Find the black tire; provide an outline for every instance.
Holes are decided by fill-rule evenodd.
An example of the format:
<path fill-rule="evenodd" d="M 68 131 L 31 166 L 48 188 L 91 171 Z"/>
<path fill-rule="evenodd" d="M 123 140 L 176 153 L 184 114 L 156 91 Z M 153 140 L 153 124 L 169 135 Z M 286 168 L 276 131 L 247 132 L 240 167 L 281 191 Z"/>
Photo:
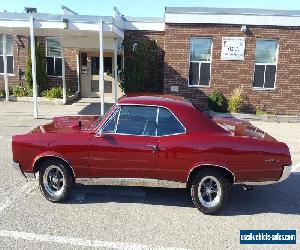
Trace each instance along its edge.
<path fill-rule="evenodd" d="M 63 161 L 56 159 L 50 159 L 43 162 L 39 172 L 39 186 L 42 193 L 46 199 L 52 202 L 61 202 L 66 200 L 72 192 L 75 181 L 73 174 L 70 168 Z"/>
<path fill-rule="evenodd" d="M 191 195 L 193 203 L 197 209 L 203 213 L 208 215 L 217 214 L 221 210 L 225 203 L 227 197 L 228 189 L 229 184 L 228 181 L 223 174 L 219 171 L 212 169 L 207 169 L 200 171 L 198 175 L 192 180 L 191 191 Z"/>

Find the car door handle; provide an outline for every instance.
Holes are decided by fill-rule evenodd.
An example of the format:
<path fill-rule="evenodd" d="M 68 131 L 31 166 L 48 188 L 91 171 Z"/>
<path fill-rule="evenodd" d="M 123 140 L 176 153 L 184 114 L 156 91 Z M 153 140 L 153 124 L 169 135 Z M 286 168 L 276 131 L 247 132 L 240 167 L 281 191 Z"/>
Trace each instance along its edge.
<path fill-rule="evenodd" d="M 149 144 L 145 146 L 148 147 L 152 149 L 154 154 L 155 151 L 159 151 L 159 147 L 157 145 Z"/>

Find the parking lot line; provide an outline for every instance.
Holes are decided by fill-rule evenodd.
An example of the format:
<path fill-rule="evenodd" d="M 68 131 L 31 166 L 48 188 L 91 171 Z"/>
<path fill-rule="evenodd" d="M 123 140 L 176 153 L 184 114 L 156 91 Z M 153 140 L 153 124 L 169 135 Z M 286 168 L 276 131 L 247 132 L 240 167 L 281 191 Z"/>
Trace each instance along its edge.
<path fill-rule="evenodd" d="M 166 247 L 156 247 L 133 243 L 115 242 L 97 240 L 93 240 L 78 238 L 59 236 L 45 235 L 32 233 L 13 231 L 4 230 L 0 230 L 0 237 L 7 237 L 15 239 L 25 240 L 29 241 L 48 242 L 61 244 L 65 244 L 74 246 L 93 247 L 103 248 L 116 249 L 159 249 L 163 250 L 176 249 L 182 249 L 184 248 Z"/>

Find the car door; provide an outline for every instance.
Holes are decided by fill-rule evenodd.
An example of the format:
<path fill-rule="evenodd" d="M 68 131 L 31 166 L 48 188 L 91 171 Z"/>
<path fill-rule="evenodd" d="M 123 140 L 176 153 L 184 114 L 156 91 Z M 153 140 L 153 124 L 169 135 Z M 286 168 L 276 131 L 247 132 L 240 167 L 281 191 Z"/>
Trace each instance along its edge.
<path fill-rule="evenodd" d="M 157 146 L 158 142 L 156 135 L 157 125 L 156 121 L 157 107 L 150 106 L 128 105 L 123 105 L 118 108 L 111 116 L 101 129 L 98 134 L 91 137 L 90 144 L 90 172 L 93 177 L 111 177 L 134 178 L 155 178 L 157 174 L 158 162 Z"/>

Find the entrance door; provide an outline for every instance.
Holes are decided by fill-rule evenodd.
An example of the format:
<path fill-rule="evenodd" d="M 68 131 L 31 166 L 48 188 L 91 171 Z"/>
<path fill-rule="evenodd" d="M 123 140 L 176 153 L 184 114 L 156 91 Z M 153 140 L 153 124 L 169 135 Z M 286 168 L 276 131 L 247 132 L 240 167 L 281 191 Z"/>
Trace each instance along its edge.
<path fill-rule="evenodd" d="M 99 53 L 93 52 L 82 52 L 81 55 L 81 97 L 100 97 L 99 82 Z M 104 56 L 104 86 L 105 100 L 109 101 L 113 100 L 114 96 L 114 92 L 113 63 L 113 54 L 105 51 Z"/>

